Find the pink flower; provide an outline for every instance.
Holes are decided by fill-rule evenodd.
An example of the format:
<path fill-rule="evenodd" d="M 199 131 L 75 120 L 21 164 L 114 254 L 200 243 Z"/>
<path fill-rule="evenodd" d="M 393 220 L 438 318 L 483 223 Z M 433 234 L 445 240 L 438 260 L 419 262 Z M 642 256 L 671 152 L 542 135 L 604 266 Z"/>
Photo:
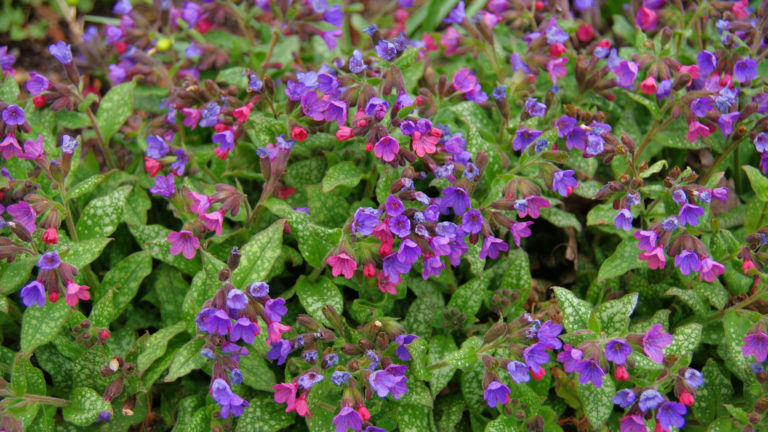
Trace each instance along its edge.
<path fill-rule="evenodd" d="M 66 293 L 65 300 L 68 305 L 72 307 L 76 306 L 79 300 L 90 300 L 90 294 L 87 290 L 90 288 L 87 286 L 83 286 L 79 285 L 73 281 L 69 281 L 66 285 Z"/>
<path fill-rule="evenodd" d="M 185 117 L 183 121 L 184 126 L 189 127 L 194 130 L 196 128 L 201 117 L 201 111 L 197 109 L 191 108 L 182 108 L 181 112 Z"/>
<path fill-rule="evenodd" d="M 446 56 L 449 56 L 456 52 L 460 38 L 459 32 L 451 26 L 447 28 L 444 34 L 440 37 L 440 42 L 445 48 L 445 52 Z"/>
<path fill-rule="evenodd" d="M 357 263 L 347 253 L 343 252 L 337 255 L 329 257 L 326 261 L 332 268 L 332 273 L 335 278 L 341 274 L 343 274 L 346 279 L 351 279 L 357 267 Z"/>
<path fill-rule="evenodd" d="M 306 398 L 306 392 L 303 392 L 297 399 L 295 404 L 296 408 L 296 413 L 303 417 L 307 417 L 312 418 L 312 415 L 309 410 Z"/>
<path fill-rule="evenodd" d="M 550 60 L 547 64 L 547 70 L 554 84 L 558 83 L 557 82 L 557 78 L 561 78 L 566 76 L 567 71 L 564 65 L 568 62 L 568 57 L 561 57 L 559 58 Z"/>
<path fill-rule="evenodd" d="M 724 273 L 724 266 L 718 262 L 708 257 L 701 260 L 700 280 L 704 279 L 704 280 L 708 282 L 712 282 L 720 275 Z"/>
<path fill-rule="evenodd" d="M 666 263 L 666 259 L 664 254 L 664 250 L 662 246 L 657 246 L 647 251 L 645 251 L 639 254 L 639 260 L 647 260 L 649 268 L 655 270 L 664 268 Z"/>
<path fill-rule="evenodd" d="M 292 330 L 292 326 L 288 326 L 276 321 L 269 321 L 268 324 L 268 331 L 267 344 L 279 342 L 282 339 L 281 334 Z"/>
<path fill-rule="evenodd" d="M 685 138 L 691 142 L 695 142 L 699 137 L 705 138 L 709 136 L 711 132 L 709 128 L 696 120 L 689 123 L 689 131 Z"/>
<path fill-rule="evenodd" d="M 195 213 L 201 216 L 207 211 L 211 204 L 211 199 L 206 195 L 194 192 L 188 192 L 186 196 L 192 200 L 192 205 L 190 206 L 190 210 Z"/>
<path fill-rule="evenodd" d="M 397 284 L 390 282 L 387 276 L 382 272 L 378 272 L 378 287 L 381 292 L 388 293 L 396 296 L 397 292 L 396 286 L 400 281 L 399 279 Z M 398 275 L 398 279 L 401 277 Z"/>
<path fill-rule="evenodd" d="M 274 397 L 274 401 L 279 404 L 282 403 L 286 403 L 286 407 L 285 412 L 293 412 L 296 408 L 296 394 L 298 387 L 297 383 L 281 383 L 273 385 L 271 389 L 275 390 Z"/>
<path fill-rule="evenodd" d="M 422 157 L 426 154 L 434 154 L 436 151 L 436 146 L 439 140 L 439 135 L 435 136 L 431 131 L 428 135 L 423 135 L 418 131 L 414 131 L 412 135 L 412 147 L 418 156 Z M 440 129 L 433 129 L 432 132 L 436 130 L 440 133 Z"/>
<path fill-rule="evenodd" d="M 640 7 L 637 12 L 635 22 L 641 29 L 645 31 L 654 30 L 656 27 L 658 18 L 658 14 L 652 9 L 645 7 Z"/>
<path fill-rule="evenodd" d="M 199 216 L 199 220 L 203 222 L 204 226 L 210 231 L 215 231 L 216 235 L 220 235 L 222 230 L 223 218 L 223 213 L 220 211 L 216 211 Z"/>
<path fill-rule="evenodd" d="M 640 83 L 640 89 L 643 94 L 651 95 L 655 95 L 657 93 L 658 87 L 656 82 L 653 76 L 648 76 L 645 80 Z"/>
<path fill-rule="evenodd" d="M 15 156 L 19 156 L 23 154 L 23 152 L 16 138 L 13 134 L 8 134 L 0 143 L 0 153 L 4 159 L 9 159 Z"/>
<path fill-rule="evenodd" d="M 185 230 L 178 232 L 172 232 L 168 234 L 167 239 L 171 244 L 170 251 L 171 255 L 177 255 L 182 253 L 185 258 L 192 259 L 196 254 L 196 249 L 200 249 L 200 243 L 199 239 L 195 237 L 191 231 Z"/>

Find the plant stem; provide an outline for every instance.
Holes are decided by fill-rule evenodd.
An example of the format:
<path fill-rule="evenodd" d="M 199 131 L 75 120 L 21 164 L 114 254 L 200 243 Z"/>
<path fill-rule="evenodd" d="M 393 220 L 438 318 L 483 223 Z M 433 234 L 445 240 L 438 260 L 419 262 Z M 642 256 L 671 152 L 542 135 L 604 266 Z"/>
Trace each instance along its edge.
<path fill-rule="evenodd" d="M 116 167 L 111 151 L 108 146 L 104 139 L 92 110 L 88 107 L 86 109 L 86 113 L 90 121 L 97 136 L 97 141 L 100 149 L 104 157 L 108 167 L 111 169 L 115 169 Z"/>
<path fill-rule="evenodd" d="M 716 169 L 730 154 L 732 152 L 738 147 L 743 137 L 735 141 L 722 153 L 717 157 L 713 163 L 709 168 L 705 174 L 701 176 L 700 184 L 705 184 L 707 181 L 715 171 Z M 734 165 L 735 172 L 738 172 L 738 161 L 736 161 Z M 736 176 L 736 174 L 733 175 Z"/>
<path fill-rule="evenodd" d="M 25 394 L 20 398 L 26 399 L 30 401 L 59 407 L 63 407 L 67 406 L 71 402 L 68 400 L 54 397 L 32 394 Z M 0 389 L 0 396 L 5 396 L 12 397 L 16 396 L 13 392 L 8 389 Z"/>

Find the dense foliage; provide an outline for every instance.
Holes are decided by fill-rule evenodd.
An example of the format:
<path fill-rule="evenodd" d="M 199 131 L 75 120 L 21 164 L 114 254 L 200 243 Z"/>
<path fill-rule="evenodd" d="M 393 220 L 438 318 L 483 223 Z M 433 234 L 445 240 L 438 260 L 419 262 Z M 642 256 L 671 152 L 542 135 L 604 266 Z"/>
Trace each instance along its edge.
<path fill-rule="evenodd" d="M 26 71 L 16 64 L 26 54 L 13 46 L 1 47 L 0 130 L 0 431 L 141 430 L 332 431 L 758 431 L 768 429 L 767 360 L 768 242 L 768 2 L 562 0 L 226 1 L 119 0 L 109 16 L 78 16 L 71 1 L 71 41 L 56 41 L 47 48 L 48 70 Z"/>

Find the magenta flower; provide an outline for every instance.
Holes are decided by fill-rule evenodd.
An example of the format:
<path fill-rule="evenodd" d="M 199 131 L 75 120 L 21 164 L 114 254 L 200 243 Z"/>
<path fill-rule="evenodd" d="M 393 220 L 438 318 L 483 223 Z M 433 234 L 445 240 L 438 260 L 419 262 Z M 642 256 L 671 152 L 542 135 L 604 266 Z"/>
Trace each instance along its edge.
<path fill-rule="evenodd" d="M 90 300 L 90 294 L 87 290 L 91 287 L 83 286 L 78 284 L 73 281 L 68 281 L 66 285 L 66 291 L 65 300 L 68 305 L 72 307 L 76 306 L 79 300 Z"/>
<path fill-rule="evenodd" d="M 381 159 L 386 162 L 390 162 L 394 160 L 396 156 L 399 152 L 399 144 L 393 137 L 389 136 L 383 136 L 374 146 L 374 152 L 375 156 Z"/>
<path fill-rule="evenodd" d="M 495 260 L 498 256 L 500 251 L 508 251 L 509 247 L 507 243 L 503 240 L 492 236 L 485 236 L 482 247 L 479 256 L 481 259 L 485 259 L 488 257 Z"/>
<path fill-rule="evenodd" d="M 638 64 L 632 61 L 622 60 L 613 71 L 617 77 L 617 84 L 621 87 L 627 88 L 631 87 L 634 83 L 636 79 L 638 71 Z"/>
<path fill-rule="evenodd" d="M 648 261 L 649 268 L 653 270 L 665 268 L 666 260 L 664 253 L 664 250 L 662 246 L 656 246 L 647 251 L 641 252 L 639 255 L 639 259 Z"/>
<path fill-rule="evenodd" d="M 705 138 L 709 136 L 711 132 L 709 128 L 698 121 L 695 120 L 689 123 L 689 130 L 685 138 L 691 142 L 695 142 L 699 137 Z"/>
<path fill-rule="evenodd" d="M 653 361 L 659 365 L 664 361 L 663 348 L 671 344 L 673 340 L 672 336 L 664 332 L 661 324 L 654 324 L 645 334 L 642 339 L 642 344 L 645 354 Z"/>
<path fill-rule="evenodd" d="M 566 57 L 559 57 L 561 58 L 553 59 L 549 60 L 546 67 L 549 74 L 554 84 L 556 84 L 558 78 L 566 77 L 567 71 L 564 65 L 570 60 Z"/>
<path fill-rule="evenodd" d="M 704 280 L 708 282 L 713 282 L 718 276 L 724 274 L 724 266 L 718 262 L 708 257 L 701 260 L 700 280 Z"/>
<path fill-rule="evenodd" d="M 289 383 L 281 383 L 273 385 L 272 388 L 275 392 L 273 397 L 275 402 L 279 404 L 286 403 L 286 408 L 285 412 L 290 412 L 295 410 L 296 393 L 298 389 L 298 384 L 293 382 Z"/>
<path fill-rule="evenodd" d="M 745 357 L 749 357 L 750 355 L 754 355 L 756 361 L 760 363 L 765 362 L 768 357 L 768 336 L 764 333 L 760 332 L 747 335 L 743 338 L 744 344 L 742 348 L 742 353 Z"/>
<path fill-rule="evenodd" d="M 196 250 L 200 248 L 200 242 L 198 238 L 194 236 L 192 232 L 187 230 L 183 230 L 178 232 L 172 232 L 168 234 L 167 239 L 171 244 L 170 249 L 171 255 L 178 255 L 181 253 L 186 259 L 190 259 L 194 258 L 196 254 Z"/>
<path fill-rule="evenodd" d="M 8 206 L 5 211 L 10 215 L 14 217 L 14 222 L 19 224 L 25 228 L 30 234 L 34 232 L 36 228 L 35 220 L 37 215 L 34 209 L 29 204 L 24 201 L 19 201 L 19 202 Z"/>
<path fill-rule="evenodd" d="M 355 260 L 349 256 L 345 251 L 337 255 L 329 257 L 326 261 L 332 268 L 332 273 L 335 278 L 342 273 L 346 279 L 351 279 L 354 273 L 357 268 L 357 264 Z"/>
<path fill-rule="evenodd" d="M 626 416 L 620 419 L 620 432 L 647 432 L 647 428 L 644 422 L 642 415 L 638 414 Z"/>
<path fill-rule="evenodd" d="M 583 385 L 591 382 L 594 386 L 598 388 L 602 387 L 603 382 L 602 377 L 606 374 L 594 360 L 586 360 L 577 364 L 573 370 L 579 374 L 579 383 Z"/>
<path fill-rule="evenodd" d="M 460 68 L 453 76 L 453 86 L 455 90 L 461 93 L 466 93 L 472 91 L 477 83 L 477 78 L 472 74 L 468 68 Z"/>
<path fill-rule="evenodd" d="M 44 153 L 43 143 L 43 139 L 42 135 L 38 135 L 35 140 L 26 140 L 24 144 L 24 152 L 17 156 L 23 159 L 32 160 L 36 160 L 41 157 Z"/>
<path fill-rule="evenodd" d="M 20 146 L 17 139 L 13 134 L 9 134 L 3 138 L 0 142 L 0 153 L 4 159 L 9 159 L 15 156 L 20 157 L 23 153 L 22 149 Z"/>
<path fill-rule="evenodd" d="M 658 236 L 655 231 L 651 230 L 638 230 L 633 233 L 634 238 L 639 240 L 638 247 L 643 250 L 650 250 L 655 247 Z"/>
<path fill-rule="evenodd" d="M 223 211 L 214 211 L 200 216 L 197 218 L 202 222 L 206 229 L 210 231 L 214 231 L 216 235 L 220 235 L 222 231 L 223 221 Z"/>
<path fill-rule="evenodd" d="M 530 237 L 532 233 L 529 227 L 531 225 L 535 222 L 531 221 L 527 221 L 525 222 L 517 222 L 513 223 L 510 229 L 514 241 L 517 247 L 520 247 L 520 242 L 522 238 Z"/>
<path fill-rule="evenodd" d="M 278 342 L 282 339 L 282 334 L 292 330 L 292 327 L 281 323 L 276 321 L 271 321 L 273 322 L 269 322 L 267 327 L 268 331 L 267 343 Z"/>

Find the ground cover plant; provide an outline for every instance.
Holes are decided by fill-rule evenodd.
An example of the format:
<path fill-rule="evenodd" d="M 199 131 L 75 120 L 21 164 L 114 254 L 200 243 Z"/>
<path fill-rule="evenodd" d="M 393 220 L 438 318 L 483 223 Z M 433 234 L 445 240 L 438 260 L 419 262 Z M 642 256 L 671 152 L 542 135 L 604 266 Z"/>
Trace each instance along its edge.
<path fill-rule="evenodd" d="M 768 2 L 575 0 L 221 1 L 122 0 L 107 6 L 94 2 L 92 16 L 77 12 L 76 2 L 61 2 L 69 35 L 44 46 L 45 60 L 21 61 L 28 53 L 13 43 L 0 48 L 0 260 L 0 431 L 7 431 L 530 431 L 766 431 L 768 213 Z"/>

